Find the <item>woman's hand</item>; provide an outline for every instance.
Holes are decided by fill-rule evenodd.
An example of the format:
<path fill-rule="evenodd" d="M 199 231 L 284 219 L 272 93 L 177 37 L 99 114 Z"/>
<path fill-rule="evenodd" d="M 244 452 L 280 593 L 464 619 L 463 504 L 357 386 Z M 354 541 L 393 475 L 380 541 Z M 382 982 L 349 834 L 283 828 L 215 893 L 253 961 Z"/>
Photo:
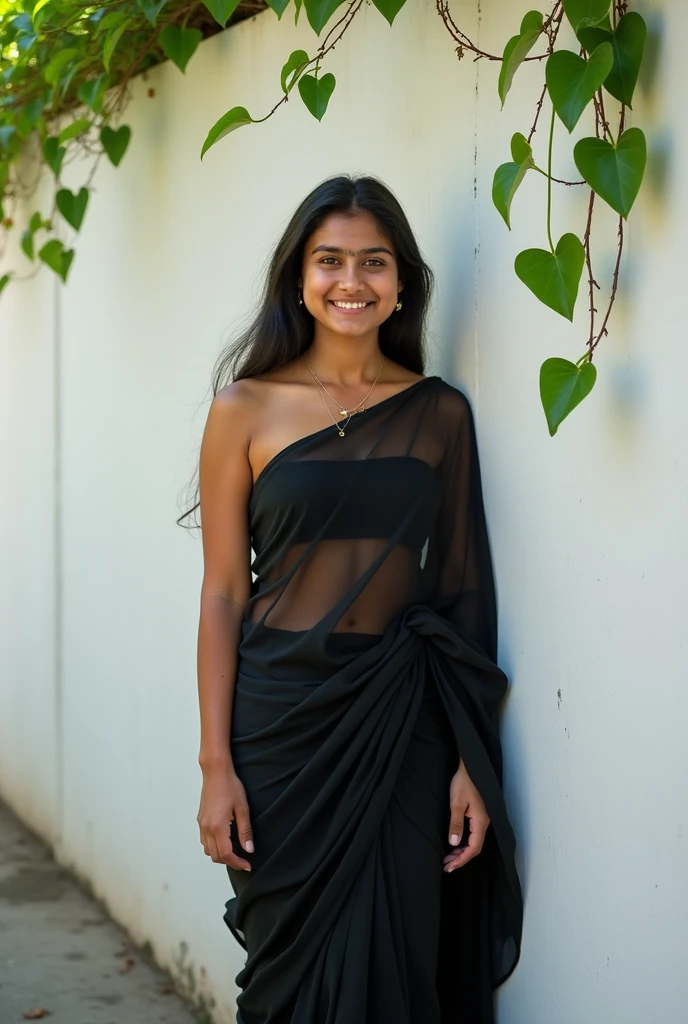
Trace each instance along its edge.
<path fill-rule="evenodd" d="M 200 840 L 206 853 L 214 862 L 226 864 L 238 870 L 251 870 L 250 862 L 234 853 L 229 831 L 231 822 L 235 820 L 241 846 L 249 853 L 253 853 L 253 838 L 245 789 L 230 763 L 204 768 L 200 805 L 197 820 L 200 830 Z"/>
<path fill-rule="evenodd" d="M 460 761 L 459 768 L 452 778 L 450 786 L 450 812 L 449 841 L 452 846 L 459 846 L 464 828 L 464 818 L 469 818 L 469 830 L 468 843 L 460 850 L 444 856 L 444 870 L 449 872 L 464 865 L 481 851 L 487 829 L 490 823 L 484 802 L 468 774 L 462 761 Z"/>

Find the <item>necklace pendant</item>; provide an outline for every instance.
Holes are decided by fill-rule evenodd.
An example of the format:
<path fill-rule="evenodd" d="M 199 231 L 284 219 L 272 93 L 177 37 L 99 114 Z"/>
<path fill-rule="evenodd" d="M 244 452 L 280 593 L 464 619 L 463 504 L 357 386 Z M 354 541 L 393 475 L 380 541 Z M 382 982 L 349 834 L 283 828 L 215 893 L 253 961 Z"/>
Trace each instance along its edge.
<path fill-rule="evenodd" d="M 341 429 L 338 430 L 340 438 L 345 436 L 345 432 Z"/>
<path fill-rule="evenodd" d="M 348 413 L 348 411 L 349 410 L 340 408 L 339 413 L 341 414 L 339 415 L 346 416 Z"/>

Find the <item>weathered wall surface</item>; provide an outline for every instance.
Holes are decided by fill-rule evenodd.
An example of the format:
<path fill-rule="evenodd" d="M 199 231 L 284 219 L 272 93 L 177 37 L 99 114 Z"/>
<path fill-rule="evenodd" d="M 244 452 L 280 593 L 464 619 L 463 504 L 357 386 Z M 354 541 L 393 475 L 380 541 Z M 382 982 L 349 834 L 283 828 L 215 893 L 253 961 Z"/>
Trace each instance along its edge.
<path fill-rule="evenodd" d="M 541 70 L 524 68 L 500 113 L 494 65 L 457 60 L 432 3 L 410 0 L 391 31 L 373 9 L 367 10 L 328 64 L 339 84 L 320 126 L 296 99 L 266 124 L 243 129 L 198 160 L 206 130 L 228 106 L 242 102 L 258 117 L 279 97 L 279 69 L 290 50 L 315 44 L 310 28 L 263 14 L 205 42 L 183 76 L 167 64 L 133 85 L 131 148 L 119 170 L 101 164 L 67 288 L 57 285 L 48 271 L 5 292 L 0 307 L 0 474 L 4 487 L 0 541 L 0 785 L 3 795 L 91 885 L 140 941 L 149 940 L 162 964 L 194 973 L 199 990 L 217 999 L 217 1021 L 233 1020 L 234 978 L 243 961 L 221 918 L 229 891 L 225 871 L 202 854 L 195 822 L 200 787 L 194 647 L 202 566 L 200 544 L 176 526 L 177 497 L 193 470 L 215 354 L 257 296 L 257 274 L 293 207 L 319 179 L 343 169 L 376 173 L 398 193 L 437 276 L 429 369 L 464 387 L 474 401 L 499 591 L 502 663 L 513 683 L 503 722 L 508 780 L 527 900 L 524 959 L 499 997 L 501 1024 L 610 1024 L 682 1019 L 688 987 L 679 959 L 688 904 L 686 873 L 685 658 L 688 409 L 680 389 L 688 371 L 684 318 L 688 130 L 683 112 L 687 10 L 678 0 L 644 4 L 660 57 L 657 74 L 639 93 L 634 116 L 646 130 L 651 152 L 647 182 L 631 217 L 620 294 L 610 337 L 598 348 L 598 386 L 551 440 L 536 393 L 539 365 L 549 354 L 578 358 L 586 332 L 586 301 L 581 297 L 574 328 L 535 301 L 512 273 L 515 252 L 544 242 L 545 180 L 534 174 L 516 199 L 510 236 L 490 203 L 492 169 L 507 158 L 510 132 L 530 128 Z M 455 15 L 489 50 L 499 50 L 528 5 L 463 1 Z M 583 229 L 585 195 L 572 189 L 556 195 L 554 234 Z M 615 218 L 602 216 L 595 249 L 601 284 L 610 280 Z M 556 168 L 574 174 L 562 128 Z M 535 135 L 543 158 L 545 127 Z"/>

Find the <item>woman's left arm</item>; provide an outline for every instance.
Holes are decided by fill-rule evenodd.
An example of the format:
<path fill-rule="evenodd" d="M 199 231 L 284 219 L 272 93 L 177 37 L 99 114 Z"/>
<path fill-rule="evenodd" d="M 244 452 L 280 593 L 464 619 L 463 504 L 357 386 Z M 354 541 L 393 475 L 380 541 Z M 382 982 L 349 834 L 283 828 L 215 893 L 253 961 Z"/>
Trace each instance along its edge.
<path fill-rule="evenodd" d="M 444 494 L 438 520 L 438 534 L 440 557 L 438 586 L 439 612 L 457 628 L 468 643 L 495 662 L 497 654 L 497 620 L 495 583 L 484 506 L 475 426 L 470 402 L 462 393 L 454 392 L 445 404 L 446 448 L 442 463 Z M 469 775 L 462 758 L 450 785 L 450 818 L 448 841 L 455 849 L 444 857 L 444 870 L 450 872 L 464 865 L 481 852 L 490 820 L 484 801 Z"/>

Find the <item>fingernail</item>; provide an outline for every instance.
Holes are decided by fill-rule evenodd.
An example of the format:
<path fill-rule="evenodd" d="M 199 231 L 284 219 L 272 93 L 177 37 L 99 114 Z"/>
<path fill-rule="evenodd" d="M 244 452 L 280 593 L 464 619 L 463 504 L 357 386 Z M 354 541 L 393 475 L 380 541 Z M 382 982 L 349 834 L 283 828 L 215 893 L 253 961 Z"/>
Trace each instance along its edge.
<path fill-rule="evenodd" d="M 248 840 L 245 845 L 245 849 L 249 852 L 254 852 L 254 846 L 252 841 Z"/>
<path fill-rule="evenodd" d="M 452 834 L 450 837 L 450 843 L 453 845 L 458 845 L 460 841 L 460 837 L 456 834 Z"/>
<path fill-rule="evenodd" d="M 250 871 L 251 871 L 251 868 L 252 867 L 248 866 L 243 870 Z"/>

